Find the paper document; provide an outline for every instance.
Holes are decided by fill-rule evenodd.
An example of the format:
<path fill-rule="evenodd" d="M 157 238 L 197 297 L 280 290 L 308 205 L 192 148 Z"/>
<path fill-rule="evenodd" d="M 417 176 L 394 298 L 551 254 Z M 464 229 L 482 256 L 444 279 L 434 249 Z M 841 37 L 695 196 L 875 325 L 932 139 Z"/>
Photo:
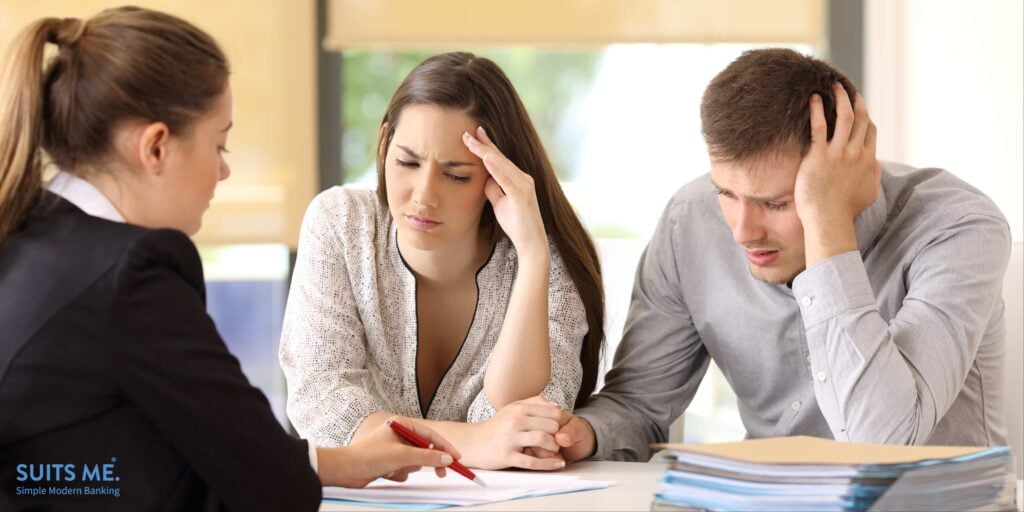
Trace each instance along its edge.
<path fill-rule="evenodd" d="M 614 482 L 585 480 L 576 476 L 537 472 L 473 470 L 488 486 L 480 487 L 462 476 L 449 472 L 446 478 L 438 478 L 432 468 L 410 474 L 407 482 L 394 482 L 389 480 L 379 479 L 362 489 L 352 489 L 336 487 L 323 487 L 323 499 L 357 502 L 361 504 L 412 509 L 428 509 L 449 506 L 475 505 L 522 498 L 599 489 L 611 486 Z"/>
<path fill-rule="evenodd" d="M 698 444 L 656 444 L 652 446 L 658 449 L 667 449 L 695 454 L 705 454 L 713 457 L 733 459 L 737 461 L 761 464 L 802 465 L 856 465 L 911 464 L 923 461 L 946 459 L 984 452 L 987 447 L 919 446 L 866 444 L 844 442 L 807 436 L 792 436 L 775 438 L 753 439 L 728 443 Z"/>
<path fill-rule="evenodd" d="M 667 450 L 666 461 L 670 463 L 663 478 L 661 491 L 655 495 L 654 508 L 660 510 L 696 508 L 769 512 L 815 511 L 858 512 L 868 511 L 941 510 L 1005 510 L 1012 504 L 1012 457 L 1008 447 L 967 447 L 858 444 L 801 436 L 700 445 L 659 445 Z"/>

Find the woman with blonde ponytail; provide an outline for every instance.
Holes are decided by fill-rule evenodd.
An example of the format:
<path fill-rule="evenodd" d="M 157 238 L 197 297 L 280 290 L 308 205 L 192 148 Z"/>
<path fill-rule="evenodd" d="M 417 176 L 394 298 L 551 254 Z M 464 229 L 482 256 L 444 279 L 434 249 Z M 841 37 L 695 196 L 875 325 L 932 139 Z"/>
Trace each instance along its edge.
<path fill-rule="evenodd" d="M 407 446 L 385 426 L 373 431 L 365 441 L 345 448 L 321 448 L 291 437 L 279 426 L 262 394 L 248 383 L 205 311 L 201 262 L 189 236 L 197 231 L 218 181 L 228 178 L 229 169 L 222 156 L 233 119 L 228 60 L 211 36 L 181 19 L 151 10 L 127 7 L 104 11 L 89 20 L 46 18 L 27 26 L 14 41 L 0 81 L 0 508 L 61 509 L 231 509 L 315 510 L 319 505 L 322 485 L 361 486 L 382 475 L 401 481 L 413 467 L 434 466 L 440 476 L 458 454 L 445 440 L 415 421 L 407 425 L 434 442 L 434 451 Z M 57 175 L 44 185 L 43 166 L 51 162 Z M 57 46 L 55 56 L 44 58 L 50 44 Z"/>

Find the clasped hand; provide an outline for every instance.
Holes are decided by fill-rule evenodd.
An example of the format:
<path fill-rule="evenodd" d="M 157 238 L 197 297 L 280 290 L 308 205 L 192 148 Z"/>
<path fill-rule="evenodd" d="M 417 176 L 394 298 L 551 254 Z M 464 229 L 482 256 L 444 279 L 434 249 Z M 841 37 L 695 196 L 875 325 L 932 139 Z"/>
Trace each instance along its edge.
<path fill-rule="evenodd" d="M 464 464 L 483 469 L 501 469 L 511 467 L 535 470 L 555 470 L 565 466 L 564 460 L 558 453 L 559 448 L 554 439 L 564 415 L 559 405 L 551 403 L 539 396 L 510 403 L 501 408 L 489 419 L 476 425 L 472 435 L 472 448 L 464 450 L 467 454 Z M 545 454 L 539 456 L 534 449 Z"/>
<path fill-rule="evenodd" d="M 594 431 L 586 421 L 538 396 L 509 404 L 501 409 L 490 419 L 482 423 L 482 430 L 478 432 L 477 442 L 483 441 L 490 444 L 489 461 L 475 461 L 474 466 L 485 469 L 499 469 L 509 467 L 537 470 L 554 470 L 562 468 L 568 463 L 589 457 L 593 454 L 595 446 Z"/>

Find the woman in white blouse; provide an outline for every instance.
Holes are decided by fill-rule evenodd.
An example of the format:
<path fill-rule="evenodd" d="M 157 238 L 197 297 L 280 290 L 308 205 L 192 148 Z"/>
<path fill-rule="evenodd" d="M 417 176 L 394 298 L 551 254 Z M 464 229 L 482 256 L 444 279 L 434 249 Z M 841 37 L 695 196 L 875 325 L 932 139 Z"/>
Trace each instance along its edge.
<path fill-rule="evenodd" d="M 279 354 L 289 384 L 288 415 L 300 434 L 320 446 L 340 446 L 360 439 L 394 414 L 419 419 L 456 444 L 464 464 L 482 468 L 555 469 L 565 464 L 558 456 L 535 458 L 529 446 L 548 447 L 557 454 L 553 438 L 562 412 L 584 402 L 594 390 L 603 336 L 603 298 L 599 264 L 594 246 L 563 193 L 533 125 L 510 81 L 492 61 L 466 53 L 449 53 L 428 58 L 409 74 L 394 94 L 380 126 L 377 192 L 336 187 L 317 195 L 305 214 Z"/>

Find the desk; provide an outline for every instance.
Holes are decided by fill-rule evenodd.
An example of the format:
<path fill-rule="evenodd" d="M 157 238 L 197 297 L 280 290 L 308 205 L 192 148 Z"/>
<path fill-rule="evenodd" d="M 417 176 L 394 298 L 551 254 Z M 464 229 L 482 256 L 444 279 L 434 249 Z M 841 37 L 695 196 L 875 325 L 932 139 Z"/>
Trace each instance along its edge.
<path fill-rule="evenodd" d="M 638 463 L 632 462 L 586 461 L 573 464 L 558 473 L 580 476 L 585 479 L 617 482 L 612 487 L 597 490 L 507 501 L 471 507 L 453 507 L 446 509 L 451 511 L 472 510 L 572 511 L 576 510 L 599 511 L 649 511 L 654 494 L 660 487 L 659 481 L 666 468 L 665 463 Z M 320 508 L 320 512 L 349 511 L 386 511 L 391 509 L 335 503 L 324 501 Z M 1024 480 L 1017 480 L 1017 510 L 1024 511 Z"/>
<path fill-rule="evenodd" d="M 620 511 L 649 511 L 655 491 L 659 489 L 659 480 L 666 470 L 666 463 L 611 462 L 607 461 L 586 461 L 572 464 L 558 473 L 578 476 L 590 480 L 614 481 L 616 483 L 608 488 L 590 491 L 522 499 L 469 507 L 456 507 L 444 510 L 508 510 L 512 509 L 527 511 L 555 510 Z M 389 510 L 377 507 L 358 506 L 324 501 L 319 509 L 323 512 L 336 511 L 380 511 Z"/>

